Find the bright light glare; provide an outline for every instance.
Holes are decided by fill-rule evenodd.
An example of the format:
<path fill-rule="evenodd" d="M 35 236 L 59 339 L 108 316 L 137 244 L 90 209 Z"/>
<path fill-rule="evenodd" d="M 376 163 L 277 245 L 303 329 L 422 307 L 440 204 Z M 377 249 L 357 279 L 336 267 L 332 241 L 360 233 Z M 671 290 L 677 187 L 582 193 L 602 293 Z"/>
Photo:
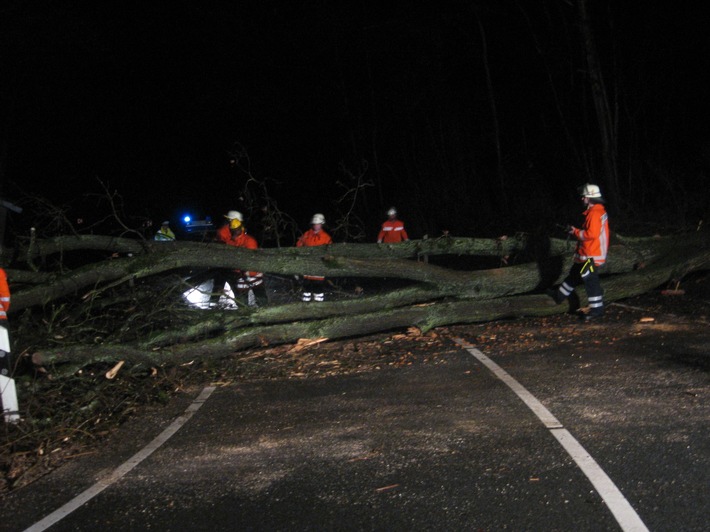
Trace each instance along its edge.
<path fill-rule="evenodd" d="M 231 310 L 239 308 L 235 300 L 234 292 L 228 282 L 224 284 L 223 293 L 216 304 L 210 303 L 210 297 L 214 287 L 214 279 L 209 279 L 203 283 L 183 293 L 183 297 L 191 306 L 202 309 L 208 309 L 214 307 Z"/>
<path fill-rule="evenodd" d="M 187 216 L 184 216 L 183 220 L 185 223 L 189 223 L 191 221 L 191 217 L 189 215 L 185 215 Z"/>
<path fill-rule="evenodd" d="M 183 293 L 183 296 L 189 304 L 198 308 L 205 309 L 209 308 L 210 295 L 213 288 L 213 280 L 209 278 L 209 280 Z"/>

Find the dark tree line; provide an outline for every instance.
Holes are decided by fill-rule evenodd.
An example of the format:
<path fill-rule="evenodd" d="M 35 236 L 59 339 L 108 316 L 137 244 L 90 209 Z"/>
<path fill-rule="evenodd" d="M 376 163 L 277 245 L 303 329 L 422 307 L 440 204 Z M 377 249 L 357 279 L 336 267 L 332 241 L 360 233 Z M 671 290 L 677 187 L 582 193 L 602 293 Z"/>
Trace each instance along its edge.
<path fill-rule="evenodd" d="M 707 34 L 692 12 L 643 2 L 514 0 L 392 6 L 372 1 L 350 6 L 295 5 L 283 0 L 208 9 L 197 5 L 143 6 L 137 14 L 106 6 L 102 11 L 81 3 L 61 7 L 49 2 L 6 2 L 0 17 L 0 39 L 4 82 L 0 88 L 0 170 L 4 195 L 17 198 L 22 192 L 47 196 L 57 203 L 86 191 L 97 175 L 122 192 L 133 210 L 156 220 L 177 215 L 184 208 L 199 208 L 214 217 L 240 205 L 245 176 L 229 167 L 229 151 L 235 140 L 244 144 L 254 161 L 253 174 L 279 183 L 273 199 L 302 226 L 313 212 L 323 211 L 330 220 L 340 216 L 334 202 L 361 176 L 369 183 L 351 215 L 363 221 L 363 231 L 349 237 L 373 238 L 384 209 L 396 203 L 414 236 L 451 234 L 493 236 L 503 232 L 549 230 L 554 222 L 567 223 L 576 214 L 575 187 L 590 180 L 603 186 L 616 227 L 622 231 L 644 222 L 662 226 L 693 226 L 708 213 L 708 188 L 702 185 L 707 166 L 703 66 L 709 51 Z"/>

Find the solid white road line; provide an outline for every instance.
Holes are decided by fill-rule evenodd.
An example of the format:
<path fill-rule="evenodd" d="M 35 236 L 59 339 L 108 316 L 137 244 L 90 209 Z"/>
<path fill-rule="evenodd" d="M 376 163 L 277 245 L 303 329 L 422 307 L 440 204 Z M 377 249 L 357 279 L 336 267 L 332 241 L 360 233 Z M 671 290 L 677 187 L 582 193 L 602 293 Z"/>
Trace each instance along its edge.
<path fill-rule="evenodd" d="M 453 340 L 471 354 L 508 386 L 535 414 L 563 447 L 590 481 L 616 519 L 622 530 L 626 532 L 641 532 L 649 530 L 639 516 L 618 488 L 591 456 L 571 434 L 552 414 L 548 409 L 525 388 L 509 374 L 479 350 L 461 339 Z"/>
<path fill-rule="evenodd" d="M 121 465 L 108 477 L 98 481 L 92 486 L 58 509 L 25 530 L 25 532 L 40 532 L 46 530 L 96 496 L 111 485 L 120 479 L 147 458 L 162 445 L 182 427 L 206 401 L 215 389 L 215 387 L 209 386 L 204 388 L 200 394 L 188 407 L 185 412 L 160 434 L 142 449 Z"/>

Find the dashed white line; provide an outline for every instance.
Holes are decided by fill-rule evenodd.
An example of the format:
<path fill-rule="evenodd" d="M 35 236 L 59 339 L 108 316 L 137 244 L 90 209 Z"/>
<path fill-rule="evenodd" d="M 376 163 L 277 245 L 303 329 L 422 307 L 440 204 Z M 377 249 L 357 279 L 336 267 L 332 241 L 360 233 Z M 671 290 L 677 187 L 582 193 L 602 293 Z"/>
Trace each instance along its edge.
<path fill-rule="evenodd" d="M 592 457 L 561 423 L 556 419 L 548 409 L 523 386 L 497 364 L 479 350 L 461 339 L 453 340 L 471 354 L 509 387 L 534 413 L 568 453 L 590 481 L 605 503 L 624 532 L 647 532 L 648 529 L 639 516 L 618 488 Z"/>
<path fill-rule="evenodd" d="M 204 388 L 198 397 L 191 403 L 183 414 L 148 444 L 116 469 L 106 478 L 100 480 L 58 509 L 25 530 L 25 532 L 41 532 L 52 526 L 96 496 L 124 476 L 148 457 L 178 431 L 206 401 L 215 389 L 215 387 L 209 386 Z"/>

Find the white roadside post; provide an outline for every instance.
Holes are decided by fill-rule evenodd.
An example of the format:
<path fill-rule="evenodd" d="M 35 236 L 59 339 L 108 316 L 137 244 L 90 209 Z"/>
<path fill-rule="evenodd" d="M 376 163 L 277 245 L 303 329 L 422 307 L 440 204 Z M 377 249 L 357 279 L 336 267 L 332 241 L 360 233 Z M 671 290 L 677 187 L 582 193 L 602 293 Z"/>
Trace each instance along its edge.
<path fill-rule="evenodd" d="M 7 423 L 14 423 L 20 420 L 19 409 L 14 378 L 10 378 L 10 345 L 8 332 L 6 328 L 0 324 L 0 385 L 1 399 L 4 418 Z"/>

